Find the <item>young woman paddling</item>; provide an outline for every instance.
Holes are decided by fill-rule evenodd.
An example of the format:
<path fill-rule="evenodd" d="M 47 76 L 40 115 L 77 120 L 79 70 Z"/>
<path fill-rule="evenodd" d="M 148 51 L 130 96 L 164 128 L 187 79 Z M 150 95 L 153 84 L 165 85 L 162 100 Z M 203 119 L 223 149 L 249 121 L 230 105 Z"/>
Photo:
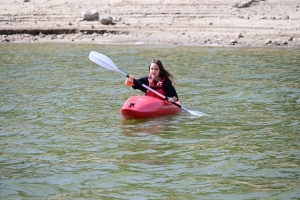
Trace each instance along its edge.
<path fill-rule="evenodd" d="M 138 82 L 148 86 L 158 92 L 167 97 L 169 97 L 169 102 L 175 102 L 179 100 L 177 93 L 175 89 L 172 84 L 174 80 L 174 79 L 173 75 L 168 72 L 163 66 L 162 62 L 159 60 L 153 59 L 149 66 L 149 72 L 150 72 L 149 76 L 146 76 L 139 79 L 135 80 L 133 75 L 129 75 L 125 82 L 125 85 L 130 86 L 134 89 L 138 89 L 144 92 L 145 92 L 146 95 L 161 98 L 161 97 L 141 86 Z"/>

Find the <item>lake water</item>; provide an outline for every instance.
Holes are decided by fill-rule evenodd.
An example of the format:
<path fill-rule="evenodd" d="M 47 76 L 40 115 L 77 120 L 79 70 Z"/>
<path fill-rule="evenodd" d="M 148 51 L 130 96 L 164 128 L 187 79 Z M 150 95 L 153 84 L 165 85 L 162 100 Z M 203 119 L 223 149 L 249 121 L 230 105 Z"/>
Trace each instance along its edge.
<path fill-rule="evenodd" d="M 300 49 L 278 48 L 180 47 L 71 44 L 0 44 L 0 199 L 181 199 L 299 199 L 300 193 Z M 160 58 L 166 68 L 176 76 L 177 80 L 175 86 L 183 106 L 190 110 L 203 112 L 210 115 L 196 118 L 183 111 L 179 115 L 143 120 L 124 120 L 118 111 L 129 96 L 143 94 L 124 85 L 125 78 L 122 74 L 102 68 L 89 60 L 88 55 L 90 51 L 96 51 L 109 56 L 121 70 L 138 78 L 148 73 L 148 65 L 152 58 Z"/>

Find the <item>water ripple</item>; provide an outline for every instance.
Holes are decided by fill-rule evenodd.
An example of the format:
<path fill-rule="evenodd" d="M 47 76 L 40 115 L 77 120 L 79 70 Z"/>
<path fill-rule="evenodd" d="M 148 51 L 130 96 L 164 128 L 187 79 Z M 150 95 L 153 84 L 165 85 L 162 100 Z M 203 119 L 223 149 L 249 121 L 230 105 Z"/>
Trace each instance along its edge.
<path fill-rule="evenodd" d="M 299 195 L 300 148 L 299 131 L 299 49 L 262 49 L 138 46 L 75 45 L 67 44 L 6 44 L 0 46 L 0 90 L 0 150 L 0 198 L 9 199 L 199 199 L 297 199 Z M 194 119 L 184 111 L 177 115 L 145 120 L 124 120 L 120 115 L 119 110 L 125 100 L 130 96 L 142 93 L 124 86 L 124 77 L 120 74 L 102 68 L 87 60 L 88 52 L 95 50 L 110 56 L 121 69 L 138 77 L 145 75 L 150 59 L 160 57 L 166 66 L 177 78 L 176 88 L 181 102 L 188 109 L 207 113 L 210 115 Z"/>

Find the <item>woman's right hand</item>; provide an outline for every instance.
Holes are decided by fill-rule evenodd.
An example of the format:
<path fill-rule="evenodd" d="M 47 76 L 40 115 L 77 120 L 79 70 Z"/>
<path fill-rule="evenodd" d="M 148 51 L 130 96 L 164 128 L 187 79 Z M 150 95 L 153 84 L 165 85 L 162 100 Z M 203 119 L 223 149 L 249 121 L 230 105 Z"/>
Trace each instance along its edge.
<path fill-rule="evenodd" d="M 134 84 L 134 76 L 130 74 L 126 80 L 125 83 L 125 85 L 129 86 L 133 86 Z"/>

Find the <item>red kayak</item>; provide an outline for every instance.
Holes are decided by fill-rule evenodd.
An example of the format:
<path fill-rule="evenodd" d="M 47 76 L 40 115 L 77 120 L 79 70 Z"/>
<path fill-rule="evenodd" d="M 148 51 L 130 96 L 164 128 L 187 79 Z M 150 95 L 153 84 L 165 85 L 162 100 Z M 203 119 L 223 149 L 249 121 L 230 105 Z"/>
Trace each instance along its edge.
<path fill-rule="evenodd" d="M 161 116 L 176 114 L 180 112 L 181 108 L 173 104 L 159 99 L 154 97 L 143 95 L 145 96 L 133 96 L 128 99 L 127 100 L 124 104 L 120 110 L 120 112 L 124 118 L 129 119 L 137 119 L 154 117 Z M 178 103 L 180 106 L 180 102 L 175 102 Z"/>

